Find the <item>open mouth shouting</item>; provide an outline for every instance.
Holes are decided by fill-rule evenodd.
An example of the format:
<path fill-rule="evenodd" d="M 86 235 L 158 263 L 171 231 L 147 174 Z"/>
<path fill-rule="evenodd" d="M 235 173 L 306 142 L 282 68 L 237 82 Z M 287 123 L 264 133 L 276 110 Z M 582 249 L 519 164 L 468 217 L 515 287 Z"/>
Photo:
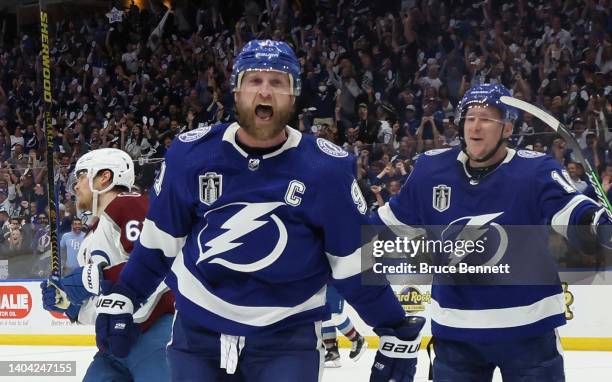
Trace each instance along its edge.
<path fill-rule="evenodd" d="M 272 118 L 274 113 L 273 108 L 271 105 L 267 104 L 258 104 L 255 108 L 255 114 L 258 119 L 265 121 L 270 121 Z"/>

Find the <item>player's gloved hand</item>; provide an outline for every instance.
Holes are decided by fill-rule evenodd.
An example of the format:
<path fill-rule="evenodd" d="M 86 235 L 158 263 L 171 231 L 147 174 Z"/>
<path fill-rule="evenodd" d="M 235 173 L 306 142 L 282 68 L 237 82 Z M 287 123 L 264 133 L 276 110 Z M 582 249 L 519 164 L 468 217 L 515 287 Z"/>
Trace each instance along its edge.
<path fill-rule="evenodd" d="M 603 246 L 609 249 L 612 249 L 612 222 L 606 208 L 601 208 L 595 212 L 593 218 L 591 226 L 591 231 L 597 238 L 598 243 Z"/>
<path fill-rule="evenodd" d="M 102 270 L 107 264 L 106 260 L 101 256 L 93 255 L 97 251 L 93 251 L 89 263 L 83 267 L 78 268 L 60 280 L 61 286 L 72 303 L 79 304 L 90 297 L 100 295 L 103 281 L 103 275 Z"/>
<path fill-rule="evenodd" d="M 45 280 L 40 285 L 42 294 L 43 308 L 46 310 L 65 314 L 72 322 L 77 322 L 80 307 L 79 305 L 71 303 L 66 294 L 53 280 Z"/>
<path fill-rule="evenodd" d="M 139 333 L 139 329 L 133 321 L 133 312 L 139 305 L 135 303 L 136 300 L 128 289 L 120 284 L 115 284 L 110 290 L 108 294 L 99 295 L 96 311 L 97 315 L 96 324 L 96 344 L 101 351 L 108 353 L 120 358 L 128 356 L 131 348 L 138 338 Z"/>
<path fill-rule="evenodd" d="M 378 328 L 374 329 L 375 333 L 380 337 L 380 344 L 371 371 L 370 382 L 412 382 L 415 377 L 418 352 L 421 342 L 421 331 L 426 321 L 425 317 L 414 316 L 406 318 L 401 324 L 392 328 Z"/>

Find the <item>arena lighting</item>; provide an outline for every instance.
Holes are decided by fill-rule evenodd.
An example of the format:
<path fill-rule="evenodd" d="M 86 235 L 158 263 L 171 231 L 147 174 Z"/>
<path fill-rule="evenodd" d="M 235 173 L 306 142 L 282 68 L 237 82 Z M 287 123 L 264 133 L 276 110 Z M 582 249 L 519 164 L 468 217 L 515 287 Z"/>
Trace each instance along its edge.
<path fill-rule="evenodd" d="M 146 3 L 149 1 L 143 0 L 134 0 L 134 4 L 140 9 L 142 9 L 146 8 Z M 163 3 L 166 7 L 171 7 L 172 5 L 172 1 L 170 0 L 164 0 Z"/>

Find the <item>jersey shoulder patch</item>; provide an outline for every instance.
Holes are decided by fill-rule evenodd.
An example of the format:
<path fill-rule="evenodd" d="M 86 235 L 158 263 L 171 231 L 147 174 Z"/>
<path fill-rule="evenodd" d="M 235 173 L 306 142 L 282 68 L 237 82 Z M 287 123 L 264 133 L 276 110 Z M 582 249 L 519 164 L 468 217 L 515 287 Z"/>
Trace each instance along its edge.
<path fill-rule="evenodd" d="M 547 155 L 544 153 L 538 152 L 530 150 L 518 150 L 517 152 L 517 156 L 524 158 L 530 159 L 531 158 L 536 158 L 541 157 Z"/>
<path fill-rule="evenodd" d="M 333 143 L 323 138 L 316 138 L 316 144 L 319 149 L 326 154 L 333 157 L 340 158 L 347 157 L 349 154 L 345 150 Z"/>
<path fill-rule="evenodd" d="M 181 133 L 178 137 L 179 140 L 185 143 L 188 143 L 193 142 L 200 139 L 210 132 L 212 128 L 212 126 L 208 125 L 209 126 L 205 126 L 197 128 L 196 129 Z"/>
<path fill-rule="evenodd" d="M 425 155 L 429 156 L 433 156 L 438 155 L 442 153 L 446 152 L 452 149 L 453 148 L 444 148 L 442 149 L 435 149 L 424 152 Z"/>

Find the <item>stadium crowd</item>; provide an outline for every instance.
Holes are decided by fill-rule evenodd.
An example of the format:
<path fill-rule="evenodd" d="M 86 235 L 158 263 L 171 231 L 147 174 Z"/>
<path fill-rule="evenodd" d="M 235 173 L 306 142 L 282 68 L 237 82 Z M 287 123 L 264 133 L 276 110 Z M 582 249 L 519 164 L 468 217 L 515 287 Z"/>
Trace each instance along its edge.
<path fill-rule="evenodd" d="M 224 3 L 218 0 L 176 1 L 171 10 L 160 1 L 151 0 L 146 8 L 113 4 L 106 11 L 95 14 L 82 12 L 75 6 L 62 20 L 52 21 L 51 60 L 54 102 L 53 143 L 56 187 L 62 221 L 58 237 L 73 230 L 76 220 L 83 219 L 86 231 L 87 215 L 77 210 L 69 186 L 72 167 L 82 153 L 105 146 L 124 149 L 136 161 L 138 190 L 148 192 L 166 150 L 178 133 L 204 126 L 234 120 L 233 98 L 229 84 L 232 60 L 246 42 L 255 38 L 270 38 L 290 42 L 302 63 L 302 87 L 292 127 L 337 143 L 358 158 L 358 180 L 372 210 L 399 191 L 417 156 L 426 150 L 460 145 L 454 109 L 468 87 L 483 82 L 503 83 L 515 96 L 542 107 L 572 129 L 586 157 L 597 168 L 608 191 L 612 180 L 611 122 L 612 20 L 608 1 L 466 1 L 409 0 L 395 1 L 327 0 L 309 1 L 273 0 Z M 34 28 L 21 31 L 16 39 L 0 38 L 0 259 L 23 258 L 40 265 L 13 272 L 0 263 L 0 278 L 44 276 L 50 241 L 46 191 L 46 140 L 42 122 L 40 33 Z M 544 124 L 527 114 L 518 119 L 511 142 L 515 147 L 550 153 L 565 166 L 575 186 L 584 192 L 591 193 L 582 166 L 576 163 L 565 142 Z"/>

